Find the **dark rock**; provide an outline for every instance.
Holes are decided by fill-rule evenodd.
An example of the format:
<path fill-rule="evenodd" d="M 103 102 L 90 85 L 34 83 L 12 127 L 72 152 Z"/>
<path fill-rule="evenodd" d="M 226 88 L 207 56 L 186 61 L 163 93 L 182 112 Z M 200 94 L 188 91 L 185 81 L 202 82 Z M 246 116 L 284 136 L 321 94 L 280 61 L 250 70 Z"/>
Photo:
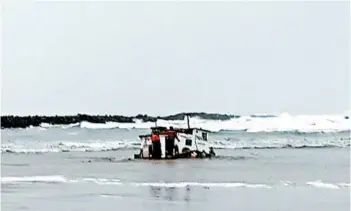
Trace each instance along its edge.
<path fill-rule="evenodd" d="M 42 123 L 48 123 L 54 125 L 65 125 L 85 121 L 93 123 L 120 122 L 118 123 L 134 123 L 134 119 L 139 119 L 145 122 L 154 122 L 158 119 L 169 120 L 184 120 L 187 114 L 191 117 L 198 117 L 203 119 L 212 120 L 228 120 L 232 118 L 237 118 L 241 116 L 223 114 L 205 113 L 204 112 L 198 113 L 194 112 L 192 113 L 178 113 L 178 114 L 161 117 L 152 117 L 145 114 L 138 114 L 137 116 L 133 116 L 109 115 L 95 115 L 79 114 L 72 116 L 34 116 L 11 116 L 13 115 L 5 116 L 1 116 L 1 128 L 25 128 L 31 126 L 37 127 Z"/>

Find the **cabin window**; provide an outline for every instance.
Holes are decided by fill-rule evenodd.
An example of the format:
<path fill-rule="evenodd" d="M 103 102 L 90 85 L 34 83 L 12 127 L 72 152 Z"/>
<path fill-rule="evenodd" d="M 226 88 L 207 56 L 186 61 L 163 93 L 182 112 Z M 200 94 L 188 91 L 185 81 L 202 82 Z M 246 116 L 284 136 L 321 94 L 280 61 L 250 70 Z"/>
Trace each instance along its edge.
<path fill-rule="evenodd" d="M 197 140 L 202 140 L 202 137 L 201 137 L 197 135 L 195 136 Z"/>
<path fill-rule="evenodd" d="M 190 146 L 192 145 L 192 140 L 190 139 L 186 139 L 185 145 Z"/>
<path fill-rule="evenodd" d="M 202 136 L 203 140 L 207 141 L 207 133 L 202 133 Z"/>

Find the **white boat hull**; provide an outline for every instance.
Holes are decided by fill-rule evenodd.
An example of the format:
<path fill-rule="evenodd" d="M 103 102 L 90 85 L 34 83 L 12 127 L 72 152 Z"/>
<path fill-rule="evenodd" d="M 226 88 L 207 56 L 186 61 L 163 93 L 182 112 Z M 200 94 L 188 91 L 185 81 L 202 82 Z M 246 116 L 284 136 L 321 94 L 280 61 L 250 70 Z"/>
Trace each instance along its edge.
<path fill-rule="evenodd" d="M 177 158 L 190 157 L 211 157 L 215 155 L 213 149 L 210 145 L 208 141 L 208 132 L 200 129 L 191 129 L 189 134 L 189 131 L 185 132 L 177 132 L 178 139 L 175 139 L 174 145 L 175 145 L 173 153 L 171 157 L 166 157 L 166 140 L 167 134 L 159 134 L 160 139 L 161 149 L 161 159 Z M 140 136 L 141 140 L 141 151 L 139 155 L 135 155 L 135 158 L 149 159 L 153 157 L 150 154 L 150 149 L 152 149 L 151 135 L 146 135 L 144 136 Z M 177 154 L 175 148 L 178 148 L 179 154 Z"/>

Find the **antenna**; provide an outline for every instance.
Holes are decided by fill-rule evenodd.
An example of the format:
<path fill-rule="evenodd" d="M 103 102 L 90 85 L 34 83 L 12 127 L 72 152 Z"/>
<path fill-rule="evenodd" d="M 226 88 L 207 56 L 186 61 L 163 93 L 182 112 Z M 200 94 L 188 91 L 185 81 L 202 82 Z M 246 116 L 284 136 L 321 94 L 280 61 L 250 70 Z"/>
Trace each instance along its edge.
<path fill-rule="evenodd" d="M 190 115 L 186 114 L 187 119 L 187 123 L 188 129 L 190 129 L 190 125 L 189 116 Z"/>

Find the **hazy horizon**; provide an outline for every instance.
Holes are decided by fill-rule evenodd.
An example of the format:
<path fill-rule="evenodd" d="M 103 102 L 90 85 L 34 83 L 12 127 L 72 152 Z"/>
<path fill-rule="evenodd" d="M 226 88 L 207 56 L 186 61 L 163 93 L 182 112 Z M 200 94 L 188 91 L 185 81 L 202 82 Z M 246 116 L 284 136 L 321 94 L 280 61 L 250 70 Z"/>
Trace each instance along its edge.
<path fill-rule="evenodd" d="M 36 2 L 7 0 L 3 3 L 2 46 L 2 94 L 1 115 L 40 115 L 111 114 L 131 116 L 142 114 L 153 116 L 162 116 L 183 112 L 199 112 L 244 115 L 253 114 L 278 114 L 286 112 L 290 114 L 342 114 L 350 110 L 350 2 L 143 2 Z"/>
<path fill-rule="evenodd" d="M 347 110 L 345 111 L 330 113 L 323 113 L 315 114 L 317 113 L 311 114 L 301 113 L 281 112 L 261 113 L 255 112 L 249 113 L 251 112 L 245 113 L 231 113 L 217 112 L 195 111 L 182 111 L 171 113 L 159 115 L 156 115 L 145 113 L 125 114 L 116 112 L 114 113 L 102 113 L 104 112 L 96 113 L 86 113 L 82 112 L 72 113 L 64 113 L 58 114 L 42 113 L 24 114 L 2 113 L 1 116 L 16 116 L 20 117 L 35 116 L 75 116 L 79 114 L 81 115 L 98 116 L 103 116 L 107 115 L 116 116 L 121 116 L 132 117 L 136 116 L 140 114 L 142 115 L 146 115 L 152 117 L 164 117 L 178 114 L 183 113 L 203 113 L 212 114 L 231 115 L 240 116 L 261 115 L 274 115 L 272 116 L 289 115 L 295 116 L 302 115 L 308 115 L 312 116 L 319 115 L 336 115 L 347 116 L 351 115 L 351 110 Z"/>

